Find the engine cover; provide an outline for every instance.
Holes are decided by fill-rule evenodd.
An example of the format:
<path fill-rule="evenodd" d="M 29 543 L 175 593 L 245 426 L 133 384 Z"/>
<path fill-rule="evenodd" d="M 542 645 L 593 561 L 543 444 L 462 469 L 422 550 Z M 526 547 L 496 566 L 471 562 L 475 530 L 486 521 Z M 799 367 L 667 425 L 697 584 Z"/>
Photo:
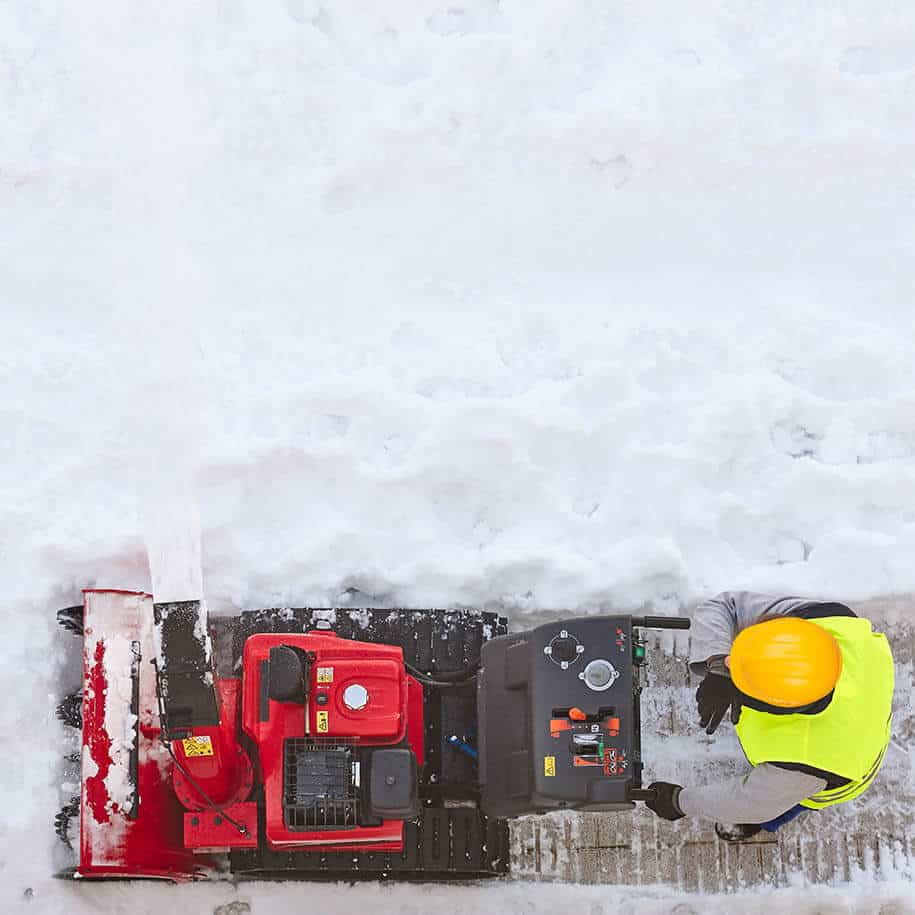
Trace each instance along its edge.
<path fill-rule="evenodd" d="M 369 748 L 399 745 L 407 739 L 409 683 L 400 647 L 340 639 L 332 633 L 320 630 L 301 634 L 255 634 L 245 641 L 243 656 L 243 728 L 257 744 L 263 778 L 266 813 L 265 841 L 273 848 L 330 847 L 344 849 L 369 846 L 384 850 L 400 850 L 404 824 L 400 818 L 371 816 L 367 803 L 368 785 L 363 785 L 362 758 Z M 280 677 L 271 677 L 271 664 L 284 666 Z"/>

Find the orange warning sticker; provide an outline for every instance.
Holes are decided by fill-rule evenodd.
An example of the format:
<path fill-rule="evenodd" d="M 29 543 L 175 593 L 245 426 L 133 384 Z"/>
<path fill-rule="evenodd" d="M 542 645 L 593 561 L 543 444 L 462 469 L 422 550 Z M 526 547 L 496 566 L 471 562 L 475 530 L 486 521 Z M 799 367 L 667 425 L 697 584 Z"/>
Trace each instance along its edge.
<path fill-rule="evenodd" d="M 325 710 L 319 710 L 316 714 L 316 728 L 318 733 L 328 733 L 329 729 L 329 713 Z"/>
<path fill-rule="evenodd" d="M 544 756 L 544 775 L 547 777 L 554 777 L 556 774 L 556 760 L 555 756 Z"/>
<path fill-rule="evenodd" d="M 185 756 L 189 758 L 196 757 L 208 757 L 214 755 L 211 737 L 205 735 L 201 736 L 193 736 L 182 740 L 183 747 Z"/>

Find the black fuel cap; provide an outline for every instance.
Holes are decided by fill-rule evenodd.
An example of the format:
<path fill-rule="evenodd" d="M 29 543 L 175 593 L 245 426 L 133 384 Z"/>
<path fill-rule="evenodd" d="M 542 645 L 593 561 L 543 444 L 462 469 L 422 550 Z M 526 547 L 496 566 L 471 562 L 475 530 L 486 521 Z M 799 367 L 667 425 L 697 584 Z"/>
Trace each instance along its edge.
<path fill-rule="evenodd" d="M 577 648 L 578 642 L 573 636 L 557 637 L 551 642 L 552 658 L 559 662 L 570 662 L 577 657 Z"/>

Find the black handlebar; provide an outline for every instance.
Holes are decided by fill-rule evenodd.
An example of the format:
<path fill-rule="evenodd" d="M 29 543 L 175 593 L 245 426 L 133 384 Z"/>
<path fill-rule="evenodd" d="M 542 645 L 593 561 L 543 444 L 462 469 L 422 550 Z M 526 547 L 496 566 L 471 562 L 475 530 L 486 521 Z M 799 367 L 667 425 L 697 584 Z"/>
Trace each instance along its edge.
<path fill-rule="evenodd" d="M 633 616 L 631 622 L 634 627 L 664 629 L 676 629 L 685 630 L 690 628 L 691 623 L 690 619 L 686 617 L 670 616 L 649 616 L 639 617 Z"/>

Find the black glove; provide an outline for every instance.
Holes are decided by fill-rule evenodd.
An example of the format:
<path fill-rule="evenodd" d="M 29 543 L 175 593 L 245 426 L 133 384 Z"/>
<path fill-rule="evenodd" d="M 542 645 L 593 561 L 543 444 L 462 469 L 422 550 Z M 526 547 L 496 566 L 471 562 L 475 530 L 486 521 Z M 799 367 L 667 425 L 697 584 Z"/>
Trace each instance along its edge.
<path fill-rule="evenodd" d="M 653 799 L 646 801 L 646 806 L 654 812 L 661 818 L 672 821 L 679 819 L 685 816 L 684 812 L 679 807 L 677 801 L 682 788 L 678 785 L 666 782 L 654 782 L 648 786 L 648 791 L 654 791 L 655 795 Z"/>
<path fill-rule="evenodd" d="M 709 735 L 714 733 L 729 708 L 731 713 L 731 720 L 735 725 L 739 720 L 741 709 L 741 694 L 734 685 L 730 677 L 709 672 L 696 690 L 696 698 L 700 723 Z"/>

